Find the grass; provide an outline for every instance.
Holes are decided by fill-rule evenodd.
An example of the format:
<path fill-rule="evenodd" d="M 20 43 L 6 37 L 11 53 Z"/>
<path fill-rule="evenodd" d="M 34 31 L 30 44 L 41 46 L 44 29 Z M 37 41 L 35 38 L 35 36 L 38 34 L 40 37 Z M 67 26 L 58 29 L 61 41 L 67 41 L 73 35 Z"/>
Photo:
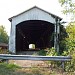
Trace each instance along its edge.
<path fill-rule="evenodd" d="M 50 68 L 39 68 L 41 67 L 33 68 L 34 67 L 30 68 L 22 68 L 18 66 L 13 64 L 1 63 L 0 64 L 0 75 L 75 75 L 75 73 L 71 72 L 73 73 L 69 72 L 62 72 L 62 70 L 56 69 L 51 70 Z"/>
<path fill-rule="evenodd" d="M 13 64 L 1 63 L 0 64 L 0 75 L 12 75 L 11 72 L 12 74 L 15 70 L 19 69 L 19 66 Z"/>

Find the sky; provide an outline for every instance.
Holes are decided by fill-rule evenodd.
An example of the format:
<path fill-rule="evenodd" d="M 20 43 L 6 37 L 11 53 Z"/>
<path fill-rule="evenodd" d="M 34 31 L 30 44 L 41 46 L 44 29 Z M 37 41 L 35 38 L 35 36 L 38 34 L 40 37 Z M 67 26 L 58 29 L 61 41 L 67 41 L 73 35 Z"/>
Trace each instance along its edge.
<path fill-rule="evenodd" d="M 11 25 L 10 21 L 8 20 L 9 18 L 22 12 L 36 5 L 37 6 L 47 11 L 59 16 L 62 18 L 67 18 L 62 14 L 61 10 L 62 12 L 62 8 L 58 1 L 59 0 L 0 0 L 0 25 L 6 26 L 5 27 L 6 31 L 8 34 L 9 35 L 10 35 L 10 31 Z"/>

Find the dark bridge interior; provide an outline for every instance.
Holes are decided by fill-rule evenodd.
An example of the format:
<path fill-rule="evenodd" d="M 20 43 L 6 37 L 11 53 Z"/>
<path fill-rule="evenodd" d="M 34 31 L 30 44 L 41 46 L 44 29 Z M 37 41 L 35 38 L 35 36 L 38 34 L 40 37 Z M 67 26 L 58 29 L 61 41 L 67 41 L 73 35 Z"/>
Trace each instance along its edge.
<path fill-rule="evenodd" d="M 24 51 L 29 50 L 29 44 L 35 44 L 35 49 L 44 49 L 52 47 L 54 43 L 53 36 L 53 34 L 52 34 L 54 30 L 54 25 L 53 24 L 46 21 L 36 20 L 30 20 L 22 22 L 17 25 L 16 26 L 16 51 Z"/>

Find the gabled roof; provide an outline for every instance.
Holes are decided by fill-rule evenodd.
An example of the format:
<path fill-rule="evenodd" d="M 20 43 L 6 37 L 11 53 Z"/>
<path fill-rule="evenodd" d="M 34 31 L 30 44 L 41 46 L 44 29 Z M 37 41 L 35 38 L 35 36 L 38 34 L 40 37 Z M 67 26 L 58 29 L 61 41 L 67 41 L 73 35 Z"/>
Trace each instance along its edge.
<path fill-rule="evenodd" d="M 60 19 L 61 21 L 62 19 L 62 18 L 58 16 L 47 11 L 36 6 L 35 6 L 31 8 L 29 8 L 29 9 L 22 12 L 8 19 L 10 21 L 12 21 L 12 18 L 16 17 L 26 12 L 35 8 L 36 8 L 45 12 L 51 15 L 55 18 L 56 17 Z"/>
<path fill-rule="evenodd" d="M 0 43 L 0 46 L 8 46 L 8 44 L 4 43 Z"/>

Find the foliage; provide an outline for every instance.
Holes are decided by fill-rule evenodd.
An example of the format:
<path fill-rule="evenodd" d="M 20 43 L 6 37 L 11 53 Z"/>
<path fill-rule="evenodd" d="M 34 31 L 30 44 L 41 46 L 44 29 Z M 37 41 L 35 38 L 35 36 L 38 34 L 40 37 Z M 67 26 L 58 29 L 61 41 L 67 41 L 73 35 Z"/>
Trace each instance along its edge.
<path fill-rule="evenodd" d="M 69 23 L 69 24 L 66 28 L 67 37 L 66 35 L 64 38 L 63 37 L 61 41 L 60 39 L 60 49 L 64 51 L 64 50 L 68 50 L 67 51 L 72 47 L 72 48 L 75 47 L 75 22 L 73 22 Z M 63 35 L 59 34 L 61 35 L 59 36 L 65 36 Z"/>
<path fill-rule="evenodd" d="M 73 22 L 69 23 L 69 24 L 66 28 L 66 30 L 70 39 L 72 40 L 75 39 L 75 22 Z"/>
<path fill-rule="evenodd" d="M 62 4 L 61 5 L 64 9 L 63 8 L 63 13 L 66 14 L 68 13 L 72 15 L 72 19 L 73 18 L 75 17 L 75 1 L 73 0 L 60 0 L 58 1 Z"/>
<path fill-rule="evenodd" d="M 0 42 L 3 43 L 8 43 L 8 36 L 6 30 L 5 32 L 5 27 L 4 26 L 0 26 Z"/>
<path fill-rule="evenodd" d="M 0 54 L 8 54 L 10 52 L 6 49 L 0 49 Z"/>
<path fill-rule="evenodd" d="M 75 22 L 71 22 L 66 28 L 67 34 L 68 32 L 68 36 L 69 37 L 65 38 L 65 47 L 64 45 L 65 49 L 65 51 L 61 54 L 67 56 L 68 56 L 68 55 L 72 57 L 71 64 L 67 63 L 66 66 L 66 70 L 69 70 L 74 71 L 75 69 Z"/>
<path fill-rule="evenodd" d="M 46 55 L 47 56 L 57 56 L 58 55 L 53 46 L 52 48 L 48 49 Z M 55 67 L 57 65 L 55 61 L 46 61 L 46 65 L 47 64 L 52 67 Z"/>
<path fill-rule="evenodd" d="M 15 75 L 13 74 L 14 71 L 21 67 L 18 66 L 13 64 L 7 64 L 7 63 L 0 63 L 0 75 L 12 75 L 13 74 L 13 75 Z M 11 74 L 12 73 L 12 74 Z"/>
<path fill-rule="evenodd" d="M 49 68 L 39 68 L 41 67 L 33 68 L 34 67 L 28 68 L 22 68 L 16 65 L 12 64 L 0 63 L 0 75 L 63 75 L 61 74 L 66 75 L 74 75 L 73 71 L 72 73 L 70 72 L 64 72 L 62 73 L 60 69 L 49 70 L 51 69 Z"/>
<path fill-rule="evenodd" d="M 4 66 L 8 69 L 9 69 L 13 70 L 21 67 L 18 66 L 13 64 L 1 63 L 0 62 L 0 66 Z"/>
<path fill-rule="evenodd" d="M 64 40 L 66 40 L 66 50 L 68 50 L 75 47 L 75 22 L 73 22 L 69 24 L 66 28 L 67 34 L 68 32 L 68 37 Z"/>
<path fill-rule="evenodd" d="M 44 50 L 40 50 L 38 54 L 39 55 L 47 56 L 46 55 L 46 51 Z"/>
<path fill-rule="evenodd" d="M 66 29 L 63 24 L 62 26 L 61 24 L 60 29 L 60 35 L 59 39 L 60 41 L 65 39 L 68 35 L 66 31 Z"/>
<path fill-rule="evenodd" d="M 69 37 L 68 36 L 67 31 L 66 33 L 66 29 L 62 24 L 60 27 L 61 32 L 60 30 L 59 42 L 59 45 L 60 49 L 59 47 L 60 51 L 60 56 L 64 50 L 67 50 L 65 49 L 66 43 L 65 38 Z"/>
<path fill-rule="evenodd" d="M 55 51 L 54 47 L 53 47 L 49 49 L 46 54 L 48 56 L 57 56 L 57 52 Z"/>
<path fill-rule="evenodd" d="M 38 54 L 38 55 L 49 56 L 56 56 L 57 54 L 57 53 L 54 48 L 54 47 L 50 48 L 49 48 L 45 50 L 40 50 Z"/>
<path fill-rule="evenodd" d="M 68 37 L 67 37 L 63 40 L 61 42 L 61 46 L 64 50 L 62 54 L 63 55 L 68 56 L 69 54 L 72 58 L 72 59 L 70 63 L 66 63 L 66 68 L 65 69 L 69 71 L 70 70 L 71 71 L 75 71 L 75 22 L 70 22 L 72 23 L 68 23 L 70 24 L 66 27 L 66 31 L 68 35 Z M 59 3 L 60 1 L 62 8 L 63 6 L 63 13 L 65 14 L 69 14 L 70 17 L 70 14 L 73 19 L 71 20 L 75 19 L 75 0 L 59 0 Z M 63 44 L 63 45 L 62 46 L 62 44 Z"/>
<path fill-rule="evenodd" d="M 65 56 L 67 55 L 72 57 L 72 60 L 69 62 L 65 63 L 66 67 L 65 65 L 65 70 L 68 71 L 75 71 L 75 48 L 73 48 L 71 47 L 68 51 L 64 51 L 62 55 L 66 55 Z"/>

